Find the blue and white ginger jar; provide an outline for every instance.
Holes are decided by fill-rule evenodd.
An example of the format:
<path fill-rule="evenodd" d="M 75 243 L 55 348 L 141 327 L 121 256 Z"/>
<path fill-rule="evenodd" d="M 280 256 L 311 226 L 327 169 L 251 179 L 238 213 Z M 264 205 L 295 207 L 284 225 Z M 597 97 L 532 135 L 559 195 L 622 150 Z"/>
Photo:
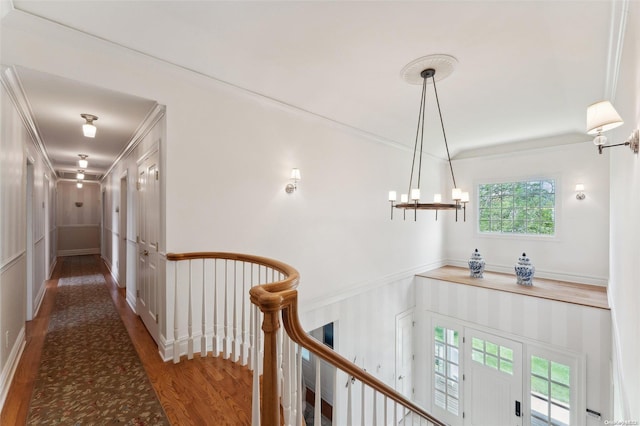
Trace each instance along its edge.
<path fill-rule="evenodd" d="M 515 271 L 517 278 L 517 284 L 527 286 L 532 286 L 532 281 L 535 271 L 535 267 L 531 263 L 530 259 L 526 255 L 524 252 L 521 257 L 518 258 L 518 262 L 515 266 Z"/>
<path fill-rule="evenodd" d="M 485 262 L 482 256 L 476 248 L 468 262 L 469 267 L 470 271 L 470 277 L 475 278 L 483 278 L 483 272 L 485 268 Z"/>

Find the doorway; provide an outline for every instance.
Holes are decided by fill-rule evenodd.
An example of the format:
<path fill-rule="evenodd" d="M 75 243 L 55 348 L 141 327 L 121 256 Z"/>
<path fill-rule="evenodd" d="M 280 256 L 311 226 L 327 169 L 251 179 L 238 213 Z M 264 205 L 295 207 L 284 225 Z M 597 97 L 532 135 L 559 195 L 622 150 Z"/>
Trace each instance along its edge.
<path fill-rule="evenodd" d="M 413 380 L 413 365 L 414 359 L 413 338 L 413 310 L 396 315 L 396 390 L 409 399 L 413 399 L 414 393 Z"/>
<path fill-rule="evenodd" d="M 118 208 L 119 210 L 119 227 L 118 258 L 119 256 L 118 265 L 118 286 L 122 288 L 126 288 L 127 249 L 128 207 L 127 201 L 128 189 L 128 180 L 126 172 L 121 178 L 120 183 L 120 204 Z"/>
<path fill-rule="evenodd" d="M 137 221 L 138 243 L 136 284 L 137 292 L 136 309 L 147 329 L 155 341 L 159 343 L 159 327 L 158 323 L 159 303 L 158 281 L 159 239 L 159 210 L 160 206 L 159 199 L 159 154 L 157 149 L 142 159 L 138 164 L 137 187 Z"/>
<path fill-rule="evenodd" d="M 465 420 L 465 425 L 477 426 L 491 424 L 507 424 L 517 426 L 522 426 L 523 403 L 522 343 L 470 328 L 465 328 L 465 360 L 466 364 L 465 399 L 465 413 L 469 414 Z"/>

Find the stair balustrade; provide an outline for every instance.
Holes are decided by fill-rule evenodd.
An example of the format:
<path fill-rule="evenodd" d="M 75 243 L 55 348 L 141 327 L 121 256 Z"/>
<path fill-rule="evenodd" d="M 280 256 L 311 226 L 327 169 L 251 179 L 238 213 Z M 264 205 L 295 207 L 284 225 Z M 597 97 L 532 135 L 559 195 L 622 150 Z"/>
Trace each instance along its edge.
<path fill-rule="evenodd" d="M 253 426 L 304 425 L 303 409 L 306 389 L 303 385 L 302 370 L 302 348 L 348 375 L 345 425 L 445 425 L 443 423 L 391 387 L 318 341 L 303 330 L 298 319 L 298 297 L 297 288 L 300 278 L 298 271 L 286 264 L 272 259 L 250 255 L 219 252 L 195 252 L 167 255 L 173 275 L 173 361 L 178 364 L 183 354 L 190 360 L 198 350 L 203 357 L 209 353 L 247 366 L 253 371 L 252 422 Z M 316 367 L 316 402 L 314 408 L 314 426 L 320 426 L 321 413 L 320 394 L 320 363 Z"/>

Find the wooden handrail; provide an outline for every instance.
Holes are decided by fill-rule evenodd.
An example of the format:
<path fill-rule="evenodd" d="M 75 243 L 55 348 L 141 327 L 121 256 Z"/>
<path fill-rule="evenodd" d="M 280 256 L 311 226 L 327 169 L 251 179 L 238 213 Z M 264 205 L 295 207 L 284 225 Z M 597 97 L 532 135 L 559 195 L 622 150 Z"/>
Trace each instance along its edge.
<path fill-rule="evenodd" d="M 310 336 L 301 326 L 298 316 L 298 295 L 297 288 L 300 276 L 296 269 L 282 262 L 265 257 L 243 254 L 223 252 L 191 252 L 187 253 L 168 253 L 167 260 L 174 261 L 204 259 L 218 259 L 233 260 L 258 264 L 280 272 L 284 278 L 276 282 L 254 286 L 249 290 L 251 302 L 263 312 L 264 316 L 262 327 L 264 334 L 264 354 L 262 392 L 261 424 L 266 426 L 273 425 L 280 425 L 280 402 L 278 393 L 277 332 L 280 326 L 279 319 L 281 310 L 283 326 L 291 340 L 327 362 L 333 365 L 392 400 L 438 426 L 445 426 L 445 424 L 386 384 Z"/>

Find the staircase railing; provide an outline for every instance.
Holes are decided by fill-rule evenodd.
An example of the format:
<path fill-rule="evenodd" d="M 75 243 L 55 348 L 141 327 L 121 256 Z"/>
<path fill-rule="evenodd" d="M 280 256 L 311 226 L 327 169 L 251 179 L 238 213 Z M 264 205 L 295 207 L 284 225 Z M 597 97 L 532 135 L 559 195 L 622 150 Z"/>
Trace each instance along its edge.
<path fill-rule="evenodd" d="M 306 390 L 302 383 L 302 348 L 348 374 L 346 417 L 344 421 L 347 425 L 445 425 L 443 423 L 386 384 L 310 336 L 302 329 L 298 317 L 297 287 L 300 279 L 298 271 L 279 261 L 257 256 L 216 252 L 167 254 L 167 259 L 174 264 L 175 305 L 173 315 L 173 358 L 176 364 L 185 353 L 189 359 L 198 351 L 205 357 L 208 352 L 248 366 L 253 371 L 252 424 L 265 426 L 296 425 L 304 424 L 303 402 Z M 316 362 L 314 426 L 319 426 L 321 417 L 320 382 L 320 363 Z"/>

